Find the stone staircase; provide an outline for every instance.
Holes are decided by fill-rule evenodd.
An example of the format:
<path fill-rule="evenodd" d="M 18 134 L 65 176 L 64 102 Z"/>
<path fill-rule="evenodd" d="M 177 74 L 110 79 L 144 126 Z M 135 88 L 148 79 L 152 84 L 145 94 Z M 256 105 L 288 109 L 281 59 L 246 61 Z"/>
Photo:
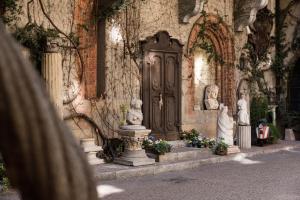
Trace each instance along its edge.
<path fill-rule="evenodd" d="M 92 165 L 104 164 L 104 160 L 97 157 L 96 156 L 97 152 L 101 151 L 103 150 L 101 146 L 99 146 L 95 145 L 95 139 L 93 138 L 90 138 L 86 139 L 82 139 L 80 140 L 80 144 L 83 149 L 83 150 L 86 154 L 88 159 L 88 162 Z"/>

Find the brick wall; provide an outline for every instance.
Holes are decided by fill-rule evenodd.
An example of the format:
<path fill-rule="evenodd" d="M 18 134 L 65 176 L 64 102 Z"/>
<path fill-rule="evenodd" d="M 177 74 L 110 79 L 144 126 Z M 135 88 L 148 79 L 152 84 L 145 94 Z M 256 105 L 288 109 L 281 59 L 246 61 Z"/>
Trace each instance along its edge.
<path fill-rule="evenodd" d="M 84 74 L 85 78 L 82 87 L 84 88 L 83 92 L 85 97 L 88 98 L 96 97 L 96 93 L 97 63 L 97 24 L 96 26 L 94 15 L 93 16 L 95 5 L 93 0 L 79 0 L 75 10 L 75 16 L 76 31 L 79 37 L 80 43 L 80 47 L 84 65 L 85 69 L 84 70 Z M 77 58 L 77 65 L 80 66 L 79 58 Z"/>

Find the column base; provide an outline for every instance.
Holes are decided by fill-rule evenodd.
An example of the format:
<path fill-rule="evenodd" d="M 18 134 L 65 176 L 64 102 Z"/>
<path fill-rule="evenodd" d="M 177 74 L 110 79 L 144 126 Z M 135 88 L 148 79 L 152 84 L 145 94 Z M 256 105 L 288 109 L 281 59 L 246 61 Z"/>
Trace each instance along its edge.
<path fill-rule="evenodd" d="M 114 161 L 114 163 L 119 164 L 130 166 L 137 166 L 150 165 L 155 163 L 155 159 L 148 158 L 145 152 L 145 150 L 139 150 L 135 151 L 125 151 L 124 154 L 120 158 L 116 158 Z"/>

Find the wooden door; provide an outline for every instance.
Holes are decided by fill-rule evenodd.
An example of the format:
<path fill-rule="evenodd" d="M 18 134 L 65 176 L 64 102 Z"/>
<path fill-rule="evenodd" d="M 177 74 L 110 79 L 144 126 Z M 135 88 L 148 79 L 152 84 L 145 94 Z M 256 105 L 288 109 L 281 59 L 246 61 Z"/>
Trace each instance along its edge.
<path fill-rule="evenodd" d="M 153 131 L 151 132 L 161 138 L 172 140 L 177 139 L 178 133 L 181 129 L 181 53 L 182 45 L 177 40 L 171 39 L 167 32 L 161 32 L 147 40 L 143 45 L 144 49 L 143 82 L 143 101 L 144 125 Z"/>

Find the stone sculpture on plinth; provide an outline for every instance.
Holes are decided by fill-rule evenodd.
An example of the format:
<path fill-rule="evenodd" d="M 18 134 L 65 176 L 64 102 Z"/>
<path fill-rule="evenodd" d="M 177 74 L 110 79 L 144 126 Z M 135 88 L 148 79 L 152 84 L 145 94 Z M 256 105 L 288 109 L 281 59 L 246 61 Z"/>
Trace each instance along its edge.
<path fill-rule="evenodd" d="M 205 106 L 207 110 L 217 110 L 219 107 L 219 103 L 217 99 L 218 95 L 218 93 L 219 89 L 217 85 L 209 85 L 206 87 L 205 94 L 205 101 L 204 99 Z"/>
<path fill-rule="evenodd" d="M 143 118 L 143 114 L 141 110 L 142 101 L 138 99 L 133 99 L 130 104 L 130 108 L 126 116 L 126 121 L 128 125 L 121 126 L 118 132 L 125 145 L 125 150 L 121 157 L 114 160 L 115 163 L 132 166 L 137 166 L 153 164 L 155 163 L 155 160 L 147 157 L 144 149 L 142 149 L 142 144 L 145 138 L 147 138 L 151 130 L 146 129 L 142 124 Z"/>
<path fill-rule="evenodd" d="M 142 107 L 142 101 L 139 99 L 133 99 L 130 104 L 130 108 L 126 115 L 126 121 L 128 125 L 126 125 L 120 126 L 121 129 L 126 130 L 142 130 L 147 129 L 143 126 L 142 125 L 143 118 Z"/>
<path fill-rule="evenodd" d="M 247 101 L 245 99 L 245 95 L 243 94 L 241 94 L 241 98 L 239 99 L 237 103 L 238 109 L 238 125 L 243 125 L 241 126 L 250 125 L 249 115 L 247 109 L 248 111 Z"/>
<path fill-rule="evenodd" d="M 251 129 L 249 116 L 248 111 L 248 106 L 247 102 L 245 98 L 245 94 L 241 94 L 241 98 L 239 99 L 237 103 L 238 111 L 238 144 L 241 149 L 250 149 L 251 147 Z"/>
<path fill-rule="evenodd" d="M 223 139 L 226 144 L 229 145 L 228 150 L 228 154 L 241 152 L 237 146 L 234 146 L 233 139 L 234 122 L 233 118 L 228 115 L 228 107 L 221 104 L 220 107 L 220 111 L 218 117 L 218 123 L 217 136 L 218 140 Z"/>

